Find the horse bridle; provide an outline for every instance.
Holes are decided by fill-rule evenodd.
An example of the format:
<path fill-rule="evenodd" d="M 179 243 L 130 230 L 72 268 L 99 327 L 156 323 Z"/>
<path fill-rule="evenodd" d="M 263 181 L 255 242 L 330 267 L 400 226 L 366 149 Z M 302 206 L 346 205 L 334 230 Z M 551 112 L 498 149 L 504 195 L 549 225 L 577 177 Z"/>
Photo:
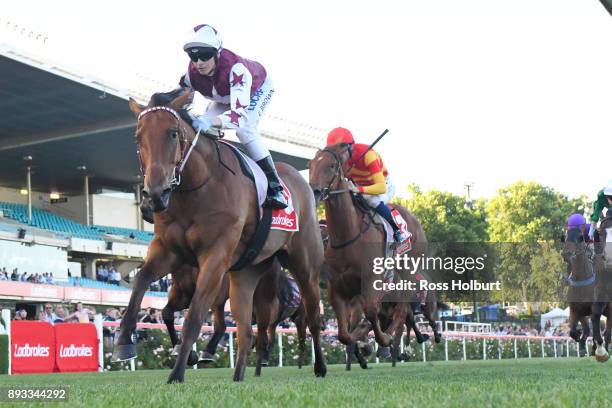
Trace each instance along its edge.
<path fill-rule="evenodd" d="M 181 174 L 194 148 L 198 141 L 201 132 L 198 130 L 194 138 L 191 143 L 188 142 L 185 128 L 181 126 L 181 122 L 179 114 L 173 109 L 166 106 L 155 106 L 146 109 L 141 112 L 138 117 L 138 122 L 145 115 L 151 112 L 160 110 L 170 113 L 176 119 L 179 136 L 179 148 L 181 152 L 181 157 L 175 165 L 173 172 L 173 176 L 170 182 L 170 187 L 171 191 L 182 192 L 191 192 L 199 189 L 207 183 L 209 179 L 205 179 L 200 185 L 187 189 L 177 190 L 181 183 Z M 219 163 L 231 173 L 235 175 L 236 173 L 222 160 L 218 141 L 223 137 L 224 133 L 220 130 L 218 135 L 213 135 L 204 131 L 204 136 L 214 142 L 215 147 Z M 141 174 L 145 177 L 145 169 L 142 162 L 140 146 L 137 138 L 136 140 L 136 148 Z"/>
<path fill-rule="evenodd" d="M 337 178 L 343 178 L 342 169 L 342 163 L 337 153 L 331 150 L 327 149 L 322 149 L 321 152 L 327 153 L 332 155 L 336 162 L 337 166 L 333 176 L 331 180 L 328 184 L 322 191 L 320 200 L 325 201 L 332 195 L 343 193 L 350 191 L 349 189 L 343 189 L 333 190 L 331 189 Z M 333 249 L 340 249 L 348 246 L 355 242 L 363 236 L 371 226 L 371 222 L 366 222 L 368 223 L 363 223 L 364 225 L 357 236 L 341 244 L 335 245 L 331 243 L 331 237 L 328 237 L 330 247 Z"/>
<path fill-rule="evenodd" d="M 332 178 L 326 187 L 322 189 L 322 192 L 320 200 L 325 201 L 332 195 L 343 193 L 349 191 L 348 189 L 331 190 L 332 186 L 336 180 L 336 178 L 340 178 L 343 176 L 342 171 L 342 163 L 337 153 L 331 150 L 327 149 L 322 149 L 321 152 L 327 153 L 332 155 L 336 162 L 337 166 L 335 170 L 334 174 Z"/>

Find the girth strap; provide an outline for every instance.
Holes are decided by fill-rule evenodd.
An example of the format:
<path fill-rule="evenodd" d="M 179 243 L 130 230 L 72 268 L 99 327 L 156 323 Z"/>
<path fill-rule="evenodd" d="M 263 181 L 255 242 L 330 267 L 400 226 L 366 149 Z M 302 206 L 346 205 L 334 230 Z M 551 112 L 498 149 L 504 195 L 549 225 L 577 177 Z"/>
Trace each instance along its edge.
<path fill-rule="evenodd" d="M 237 271 L 251 264 L 257 257 L 261 251 L 268 237 L 270 230 L 272 219 L 272 212 L 273 208 L 269 206 L 264 206 L 263 211 L 263 215 L 261 219 L 258 223 L 254 234 L 247 245 L 247 247 L 236 263 L 230 267 L 230 271 Z"/>

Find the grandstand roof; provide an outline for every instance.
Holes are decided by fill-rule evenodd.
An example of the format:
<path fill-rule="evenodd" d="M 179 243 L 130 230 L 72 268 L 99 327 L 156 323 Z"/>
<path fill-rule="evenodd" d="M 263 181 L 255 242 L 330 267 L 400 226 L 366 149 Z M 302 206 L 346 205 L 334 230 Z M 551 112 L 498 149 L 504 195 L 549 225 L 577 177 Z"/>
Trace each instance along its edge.
<path fill-rule="evenodd" d="M 33 175 L 32 186 L 35 191 L 59 192 L 64 194 L 81 193 L 83 187 L 82 174 L 77 170 L 78 166 L 86 165 L 90 180 L 90 191 L 94 192 L 104 187 L 128 191 L 138 182 L 138 166 L 133 139 L 135 120 L 127 105 L 128 94 L 94 78 L 79 74 L 10 47 L 3 44 L 0 48 L 0 185 L 22 189 L 26 185 L 24 156 L 32 156 Z M 272 133 L 269 146 L 276 160 L 286 161 L 299 169 L 305 169 L 307 153 L 314 147 L 301 145 L 290 146 L 292 141 L 281 140 Z"/>

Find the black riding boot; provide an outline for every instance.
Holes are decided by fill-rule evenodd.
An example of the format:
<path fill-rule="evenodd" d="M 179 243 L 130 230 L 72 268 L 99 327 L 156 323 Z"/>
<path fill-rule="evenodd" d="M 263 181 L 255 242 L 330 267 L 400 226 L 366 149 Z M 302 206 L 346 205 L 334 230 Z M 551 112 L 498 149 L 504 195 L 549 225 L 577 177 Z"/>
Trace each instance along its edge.
<path fill-rule="evenodd" d="M 271 156 L 268 156 L 256 162 L 263 171 L 267 178 L 268 182 L 267 196 L 266 200 L 272 207 L 279 208 L 285 208 L 289 205 L 282 193 L 283 189 L 273 161 Z"/>

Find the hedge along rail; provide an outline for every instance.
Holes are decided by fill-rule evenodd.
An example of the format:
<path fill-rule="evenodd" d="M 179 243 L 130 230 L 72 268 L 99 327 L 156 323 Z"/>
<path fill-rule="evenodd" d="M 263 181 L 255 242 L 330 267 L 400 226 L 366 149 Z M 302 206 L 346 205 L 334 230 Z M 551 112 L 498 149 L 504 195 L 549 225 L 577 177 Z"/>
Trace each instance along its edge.
<path fill-rule="evenodd" d="M 471 332 L 443 331 L 444 347 L 444 361 L 450 361 L 449 354 L 449 343 L 454 342 L 460 342 L 462 354 L 461 360 L 465 361 L 470 357 L 467 348 L 468 341 L 478 342 L 482 340 L 482 352 L 478 353 L 482 360 L 493 359 L 502 359 L 503 352 L 502 347 L 502 342 L 507 342 L 513 345 L 514 359 L 523 358 L 519 357 L 518 348 L 519 343 L 527 343 L 528 358 L 548 356 L 544 345 L 552 343 L 553 357 L 570 357 L 570 344 L 576 345 L 572 338 L 561 336 L 552 336 L 548 337 L 540 336 L 505 335 L 501 336 Z M 98 335 L 98 352 L 99 372 L 104 371 L 104 354 L 103 327 L 116 328 L 120 327 L 120 322 L 110 322 L 102 320 L 102 314 L 97 314 L 94 320 Z M 277 328 L 279 352 L 279 367 L 283 367 L 283 335 L 297 335 L 296 329 Z M 8 373 L 11 374 L 11 354 L 12 349 L 10 340 L 11 328 L 10 311 L 5 309 L 2 313 L 9 339 L 9 350 Z M 234 368 L 234 339 L 235 327 L 229 327 L 225 330 L 229 334 L 228 348 L 230 368 Z M 137 329 L 157 329 L 165 331 L 167 327 L 163 324 L 137 323 Z M 487 355 L 487 345 L 497 341 L 497 355 Z M 426 341 L 421 346 L 422 361 L 427 361 L 427 352 Z M 214 327 L 205 325 L 201 329 L 201 333 L 214 333 Z M 320 333 L 326 336 L 337 336 L 337 330 L 325 330 Z M 134 371 L 137 367 L 133 358 L 130 362 L 130 370 Z M 400 352 L 404 352 L 404 336 L 402 337 Z M 558 345 L 565 346 L 565 353 L 559 352 Z M 175 325 L 177 332 L 182 330 L 182 325 Z M 588 338 L 587 343 L 587 354 L 589 354 L 588 342 L 593 338 Z M 315 353 L 311 341 L 311 354 Z M 576 356 L 580 356 L 578 348 L 576 347 Z M 379 364 L 379 358 L 374 361 Z M 375 349 L 379 348 L 375 343 Z M 197 365 L 192 368 L 197 369 Z"/>
<path fill-rule="evenodd" d="M 498 335 L 469 332 L 443 331 L 444 349 L 444 361 L 449 361 L 449 341 L 461 341 L 462 351 L 462 361 L 468 360 L 467 341 L 482 340 L 482 349 L 481 358 L 485 360 L 493 358 L 502 359 L 502 351 L 501 342 L 508 342 L 513 344 L 514 358 L 519 359 L 518 346 L 519 342 L 527 342 L 528 358 L 541 356 L 546 358 L 547 354 L 545 348 L 546 343 L 552 342 L 553 357 L 570 357 L 570 345 L 576 343 L 568 336 L 550 336 Z M 279 367 L 283 367 L 283 344 L 282 339 L 284 334 L 298 335 L 296 329 L 277 328 L 279 352 Z M 226 331 L 229 335 L 228 348 L 230 367 L 234 369 L 234 348 L 233 343 L 236 327 L 227 327 Z M 157 329 L 166 330 L 165 324 L 137 323 L 137 329 Z M 487 356 L 487 343 L 499 341 L 497 356 Z M 331 336 L 337 336 L 337 330 L 323 330 L 320 335 Z M 201 329 L 201 333 L 214 333 L 214 327 L 204 325 Z M 120 327 L 120 322 L 102 322 L 103 327 Z M 423 361 L 427 361 L 426 341 L 421 346 Z M 559 353 L 558 345 L 565 346 L 565 353 Z M 134 360 L 130 360 L 130 369 L 135 370 Z M 400 346 L 404 353 L 404 334 Z M 175 325 L 176 331 L 181 331 L 183 326 Z M 589 337 L 587 341 L 587 353 L 589 353 L 588 342 L 593 340 Z M 580 357 L 578 347 L 576 347 L 576 357 Z M 314 352 L 311 341 L 311 354 Z M 374 361 L 379 364 L 379 358 Z M 255 326 L 252 331 L 257 332 Z M 379 346 L 375 344 L 375 350 Z"/>

